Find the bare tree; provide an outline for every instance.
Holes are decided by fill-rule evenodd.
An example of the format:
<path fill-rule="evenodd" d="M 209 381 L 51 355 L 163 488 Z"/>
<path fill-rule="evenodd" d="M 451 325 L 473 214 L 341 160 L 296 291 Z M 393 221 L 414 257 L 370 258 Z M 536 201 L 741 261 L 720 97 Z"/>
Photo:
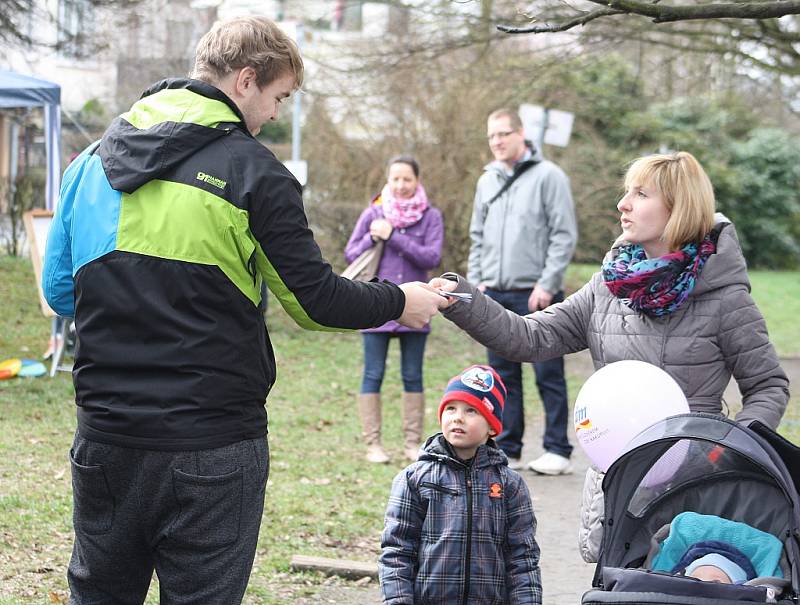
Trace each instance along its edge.
<path fill-rule="evenodd" d="M 0 0 L 0 43 L 7 47 L 25 47 L 38 46 L 52 48 L 78 57 L 91 55 L 108 45 L 107 36 L 98 36 L 92 25 L 96 13 L 105 11 L 119 15 L 125 15 L 128 9 L 139 4 L 141 0 L 73 0 L 55 3 L 57 13 L 53 14 L 48 7 L 48 3 L 36 0 Z M 43 23 L 55 26 L 55 39 L 49 38 L 49 29 L 40 27 Z"/>
<path fill-rule="evenodd" d="M 564 32 L 580 32 L 585 42 L 609 41 L 615 43 L 634 40 L 680 50 L 733 57 L 746 64 L 792 77 L 800 74 L 800 0 L 777 0 L 664 4 L 658 1 L 630 0 L 581 0 L 578 4 L 536 0 L 517 16 L 528 23 L 522 27 L 508 22 L 497 26 L 498 31 L 514 34 L 534 34 Z"/>
<path fill-rule="evenodd" d="M 791 15 L 800 14 L 800 0 L 778 0 L 745 2 L 709 3 L 678 5 L 661 4 L 657 1 L 621 0 L 586 0 L 599 7 L 592 10 L 582 10 L 569 5 L 572 14 L 569 18 L 559 17 L 559 23 L 551 25 L 521 27 L 498 26 L 499 30 L 511 33 L 534 33 L 564 31 L 600 18 L 618 15 L 637 15 L 650 18 L 654 24 L 681 21 L 719 19 L 771 19 Z"/>
<path fill-rule="evenodd" d="M 31 13 L 33 9 L 33 4 L 32 0 L 0 0 L 0 40 L 3 44 L 18 43 L 30 43 L 32 40 L 25 30 L 22 23 L 22 16 Z"/>

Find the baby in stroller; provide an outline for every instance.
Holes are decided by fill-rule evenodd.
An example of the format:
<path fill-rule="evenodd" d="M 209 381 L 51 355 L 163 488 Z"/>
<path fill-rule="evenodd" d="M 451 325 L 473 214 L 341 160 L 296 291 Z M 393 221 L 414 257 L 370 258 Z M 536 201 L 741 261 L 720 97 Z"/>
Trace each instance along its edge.
<path fill-rule="evenodd" d="M 756 573 L 749 559 L 739 550 L 727 543 L 714 541 L 706 541 L 692 545 L 678 564 L 673 568 L 672 573 L 683 575 L 705 581 L 709 581 L 718 583 L 741 584 L 756 577 Z"/>
<path fill-rule="evenodd" d="M 706 582 L 716 582 L 720 584 L 743 584 L 748 580 L 752 580 L 755 576 L 755 572 L 750 572 L 730 558 L 717 552 L 712 552 L 694 560 L 681 570 L 679 565 L 676 573 L 681 573 L 685 576 Z M 739 548 L 735 549 L 729 544 L 722 543 L 724 548 L 719 549 L 727 553 L 732 549 L 741 554 Z"/>
<path fill-rule="evenodd" d="M 661 592 L 667 594 L 704 599 L 714 599 L 715 604 L 737 601 L 777 602 L 777 598 L 790 584 L 785 578 L 781 565 L 787 565 L 782 544 L 776 537 L 743 523 L 731 521 L 714 515 L 705 515 L 689 511 L 679 514 L 653 536 L 650 552 L 641 568 L 631 569 L 604 568 L 603 580 L 608 590 L 617 593 Z M 711 583 L 719 588 L 702 584 Z M 733 585 L 728 588 L 720 585 Z"/>
<path fill-rule="evenodd" d="M 768 591 L 778 595 L 787 585 L 781 566 L 783 551 L 782 543 L 774 536 L 743 523 L 729 520 L 713 515 L 706 515 L 688 511 L 676 515 L 671 523 L 661 528 L 653 537 L 650 551 L 644 565 L 646 569 L 667 572 L 706 581 L 729 584 L 743 584 L 768 587 Z"/>
<path fill-rule="evenodd" d="M 796 487 L 800 479 L 800 454 L 796 447 L 765 427 L 753 425 L 753 429 L 712 415 L 694 413 L 669 418 L 640 433 L 608 471 L 604 480 L 605 508 L 604 531 L 592 589 L 583 595 L 582 605 L 618 604 L 655 605 L 731 605 L 744 602 L 774 602 L 796 605 L 800 602 L 799 575 L 800 498 Z"/>

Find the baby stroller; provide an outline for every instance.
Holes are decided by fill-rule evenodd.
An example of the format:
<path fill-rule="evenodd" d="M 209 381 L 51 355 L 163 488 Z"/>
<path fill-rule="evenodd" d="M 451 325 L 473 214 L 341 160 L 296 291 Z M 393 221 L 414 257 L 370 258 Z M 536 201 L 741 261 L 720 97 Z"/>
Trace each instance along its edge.
<path fill-rule="evenodd" d="M 763 424 L 754 421 L 747 427 L 715 415 L 692 413 L 668 418 L 655 424 L 635 437 L 624 454 L 611 465 L 603 482 L 605 505 L 604 533 L 592 588 L 582 597 L 582 605 L 738 605 L 749 602 L 776 602 L 782 605 L 799 604 L 800 507 L 797 487 L 800 483 L 800 450 Z M 780 556 L 778 572 L 782 577 L 777 586 L 753 580 L 754 585 L 719 584 L 650 569 L 653 553 L 663 546 L 657 539 L 677 515 L 688 511 L 737 522 L 767 533 L 777 548 L 776 556 Z"/>

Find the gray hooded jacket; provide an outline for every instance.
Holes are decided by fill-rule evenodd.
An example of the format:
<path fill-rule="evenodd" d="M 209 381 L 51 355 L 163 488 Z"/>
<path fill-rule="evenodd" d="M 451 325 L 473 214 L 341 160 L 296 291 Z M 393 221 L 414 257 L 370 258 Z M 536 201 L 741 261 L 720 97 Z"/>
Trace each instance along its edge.
<path fill-rule="evenodd" d="M 474 285 L 485 284 L 491 288 L 501 290 L 532 289 L 537 283 L 552 294 L 562 289 L 564 273 L 572 257 L 577 240 L 577 228 L 569 182 L 565 173 L 555 164 L 543 159 L 539 150 L 533 150 L 532 160 L 537 164 L 527 169 L 492 205 L 487 205 L 508 179 L 504 163 L 495 161 L 487 165 L 477 184 L 470 229 L 471 245 L 469 254 L 467 279 Z"/>
<path fill-rule="evenodd" d="M 508 359 L 518 361 L 539 361 L 586 349 L 590 349 L 595 369 L 616 361 L 631 359 L 645 361 L 664 369 L 676 380 L 686 395 L 691 411 L 722 414 L 722 395 L 731 377 L 735 378 L 742 396 L 743 407 L 735 419 L 742 422 L 757 419 L 773 429 L 778 426 L 789 399 L 788 379 L 769 340 L 765 321 L 750 295 L 750 285 L 734 226 L 718 214 L 717 252 L 709 257 L 689 297 L 680 309 L 667 316 L 655 318 L 638 314 L 609 292 L 599 271 L 586 285 L 563 302 L 524 317 L 509 312 L 459 277 L 456 291 L 473 293 L 472 303 L 459 302 L 444 311 L 444 315 L 482 344 Z M 601 534 L 602 494 L 599 488 L 602 477 L 590 468 L 584 489 L 580 544 L 582 554 L 588 561 L 597 556 Z M 616 255 L 616 246 L 609 254 Z"/>

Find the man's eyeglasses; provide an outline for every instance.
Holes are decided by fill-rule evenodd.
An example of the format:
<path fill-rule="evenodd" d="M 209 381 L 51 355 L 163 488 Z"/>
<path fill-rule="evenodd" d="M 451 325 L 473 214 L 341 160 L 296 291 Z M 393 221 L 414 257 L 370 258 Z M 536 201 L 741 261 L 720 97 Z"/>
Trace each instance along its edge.
<path fill-rule="evenodd" d="M 487 136 L 487 140 L 490 142 L 496 139 L 504 139 L 514 133 L 514 131 L 502 131 L 500 132 L 492 133 Z"/>

